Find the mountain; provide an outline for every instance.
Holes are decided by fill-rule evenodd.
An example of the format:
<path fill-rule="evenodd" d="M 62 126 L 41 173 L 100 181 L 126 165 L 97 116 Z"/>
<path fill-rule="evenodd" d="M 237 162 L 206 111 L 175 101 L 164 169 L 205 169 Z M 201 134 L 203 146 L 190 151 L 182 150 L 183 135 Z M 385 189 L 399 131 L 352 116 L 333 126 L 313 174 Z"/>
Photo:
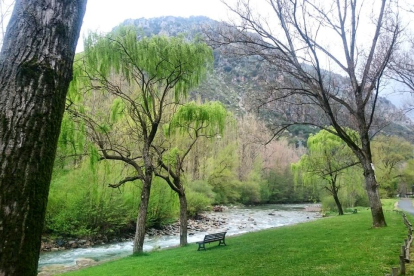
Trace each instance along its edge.
<path fill-rule="evenodd" d="M 206 79 L 198 88 L 191 92 L 190 97 L 194 99 L 199 97 L 203 100 L 215 100 L 220 101 L 237 114 L 240 115 L 246 112 L 245 101 L 246 95 L 253 90 L 261 90 L 260 84 L 262 72 L 261 64 L 256 62 L 258 58 L 254 57 L 235 57 L 225 53 L 222 49 L 221 50 L 214 50 L 214 67 L 213 71 L 209 73 Z M 214 20 L 201 16 L 197 16 L 186 18 L 168 16 L 148 19 L 142 18 L 133 20 L 129 19 L 123 22 L 122 25 L 132 25 L 136 27 L 146 36 L 157 35 L 177 36 L 182 35 L 190 40 L 201 34 L 204 28 L 213 27 L 221 23 Z"/>
<path fill-rule="evenodd" d="M 252 56 L 236 56 L 221 48 L 222 49 L 214 49 L 214 67 L 212 71 L 208 73 L 206 80 L 196 89 L 190 92 L 191 99 L 201 98 L 201 100 L 216 100 L 221 102 L 237 115 L 241 116 L 249 111 L 251 99 L 248 96 L 254 92 L 264 92 L 265 85 L 269 79 L 278 77 L 274 75 L 270 75 L 258 57 Z M 139 35 L 151 36 L 156 35 L 176 36 L 181 35 L 190 40 L 202 35 L 204 30 L 216 27 L 222 23 L 203 16 L 195 16 L 187 18 L 167 16 L 163 17 L 146 19 L 147 18 L 131 19 L 126 20 L 120 25 L 133 25 L 139 29 Z M 414 133 L 411 120 L 403 116 L 402 118 L 388 125 L 383 131 L 386 135 L 395 135 L 403 137 L 414 142 Z M 314 133 L 318 131 L 316 128 L 305 126 L 297 126 L 290 129 L 291 136 L 296 137 L 293 140 L 305 141 L 310 133 Z M 398 110 L 387 98 L 380 97 L 378 101 L 377 115 L 381 116 L 381 110 Z M 273 122 L 282 120 L 281 114 L 276 112 L 269 112 L 261 114 L 261 118 L 270 124 Z M 336 77 L 340 79 L 341 75 Z"/>

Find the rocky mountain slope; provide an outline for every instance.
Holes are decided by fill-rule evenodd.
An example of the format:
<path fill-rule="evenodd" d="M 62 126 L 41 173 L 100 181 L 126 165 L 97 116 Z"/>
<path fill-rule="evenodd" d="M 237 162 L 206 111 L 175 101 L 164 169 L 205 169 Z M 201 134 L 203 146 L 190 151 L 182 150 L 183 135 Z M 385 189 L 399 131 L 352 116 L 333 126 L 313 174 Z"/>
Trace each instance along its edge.
<path fill-rule="evenodd" d="M 252 101 L 251 95 L 255 92 L 260 92 L 264 90 L 266 80 L 269 76 L 258 57 L 246 57 L 234 56 L 220 49 L 214 49 L 214 68 L 209 73 L 205 81 L 196 89 L 191 92 L 190 97 L 194 99 L 199 98 L 202 100 L 216 100 L 220 101 L 236 114 L 240 116 L 250 111 L 254 112 L 253 108 L 250 104 Z M 129 19 L 124 21 L 122 25 L 132 25 L 138 28 L 141 34 L 146 36 L 157 35 L 176 36 L 181 35 L 190 40 L 202 35 L 204 30 L 213 28 L 221 23 L 214 20 L 201 16 L 197 16 L 186 18 L 169 16 L 149 19 L 142 18 L 138 19 Z M 414 142 L 414 132 L 412 126 L 412 122 L 408 119 L 404 117 L 389 124 L 384 130 L 385 134 L 401 136 Z M 299 136 L 299 140 L 305 140 L 310 133 L 317 131 L 317 129 L 304 126 L 298 126 L 290 130 L 292 136 Z M 378 110 L 396 110 L 396 107 L 388 100 L 380 97 Z M 267 113 L 261 114 L 261 118 L 270 123 L 281 119 L 280 115 L 276 112 L 271 114 Z"/>

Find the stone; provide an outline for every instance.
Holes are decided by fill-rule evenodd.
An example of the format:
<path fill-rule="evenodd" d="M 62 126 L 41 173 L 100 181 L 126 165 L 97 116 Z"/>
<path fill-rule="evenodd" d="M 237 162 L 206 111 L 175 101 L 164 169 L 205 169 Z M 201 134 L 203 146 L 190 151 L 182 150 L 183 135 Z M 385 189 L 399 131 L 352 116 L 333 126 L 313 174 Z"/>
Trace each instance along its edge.
<path fill-rule="evenodd" d="M 92 265 L 96 263 L 96 261 L 92 259 L 88 258 L 78 258 L 80 259 L 76 259 L 75 264 L 76 262 L 76 266 L 80 267 L 84 267 Z"/>

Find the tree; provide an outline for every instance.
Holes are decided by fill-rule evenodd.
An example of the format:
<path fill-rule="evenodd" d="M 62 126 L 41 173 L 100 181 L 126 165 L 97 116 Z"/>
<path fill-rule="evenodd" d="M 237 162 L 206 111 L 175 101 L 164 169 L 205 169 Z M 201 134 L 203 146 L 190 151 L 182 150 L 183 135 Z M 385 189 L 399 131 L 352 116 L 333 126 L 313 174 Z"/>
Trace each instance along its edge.
<path fill-rule="evenodd" d="M 411 38 L 407 45 L 401 53 L 393 58 L 391 64 L 391 69 L 389 73 L 389 77 L 399 83 L 403 85 L 402 92 L 407 92 L 414 96 L 414 59 L 413 55 L 414 51 L 414 37 Z M 406 113 L 412 112 L 414 109 L 414 103 L 412 102 L 410 103 L 406 103 L 405 110 Z M 414 11 L 412 13 L 414 16 Z"/>
<path fill-rule="evenodd" d="M 16 2 L 3 42 L 0 60 L 0 146 L 0 275 L 36 275 L 40 246 L 49 188 L 61 121 L 64 110 L 66 93 L 72 76 L 73 59 L 81 25 L 86 6 L 86 0 L 71 1 L 21 0 Z"/>
<path fill-rule="evenodd" d="M 414 185 L 414 159 L 412 159 L 408 161 L 406 166 L 403 171 L 403 176 L 406 183 L 409 184 Z M 410 189 L 410 186 L 408 186 L 407 189 Z"/>
<path fill-rule="evenodd" d="M 160 126 L 164 123 L 164 112 L 171 106 L 178 104 L 186 95 L 188 90 L 196 86 L 205 75 L 207 65 L 212 62 L 212 51 L 206 44 L 199 42 L 190 43 L 179 37 L 168 38 L 160 36 L 137 38 L 137 31 L 129 27 L 119 27 L 114 31 L 105 36 L 91 34 L 85 42 L 85 56 L 79 60 L 78 74 L 77 79 L 73 82 L 73 100 L 69 102 L 69 110 L 75 119 L 80 118 L 85 122 L 89 130 L 89 136 L 97 148 L 96 154 L 99 160 L 110 160 L 122 162 L 132 169 L 129 175 L 117 183 L 108 185 L 113 188 L 117 188 L 128 182 L 139 180 L 143 183 L 137 220 L 137 225 L 133 250 L 134 254 L 142 252 L 145 234 L 145 228 L 152 181 L 157 164 L 154 158 L 158 154 L 154 150 L 156 137 Z M 102 93 L 107 102 L 112 102 L 111 112 L 102 103 L 93 105 L 88 109 L 76 100 L 82 87 L 88 91 L 95 93 Z M 93 97 L 89 97 L 89 103 L 93 102 Z"/>
<path fill-rule="evenodd" d="M 272 13 L 272 18 L 257 14 L 249 1 L 239 0 L 234 8 L 229 7 L 238 17 L 240 24 L 229 25 L 222 27 L 214 34 L 208 34 L 211 44 L 216 47 L 230 45 L 237 54 L 259 56 L 263 62 L 268 64 L 268 75 L 264 77 L 269 85 L 267 92 L 257 98 L 258 107 L 273 111 L 282 111 L 284 119 L 282 123 L 273 125 L 275 137 L 295 124 L 312 125 L 336 133 L 356 155 L 361 163 L 365 180 L 365 187 L 370 202 L 372 218 L 374 227 L 381 227 L 386 225 L 372 163 L 371 143 L 370 139 L 374 133 L 382 127 L 379 116 L 375 116 L 383 76 L 398 43 L 402 31 L 397 2 L 384 0 L 373 3 L 365 1 L 359 4 L 357 0 L 332 2 L 301 0 L 269 0 L 266 12 Z M 345 127 L 350 127 L 356 130 L 359 136 L 356 142 L 348 133 Z M 332 126 L 335 132 L 329 130 L 327 126 Z"/>
<path fill-rule="evenodd" d="M 343 215 L 343 209 L 338 194 L 340 187 L 340 175 L 347 171 L 349 172 L 349 168 L 359 163 L 352 152 L 337 135 L 325 130 L 322 130 L 316 134 L 309 137 L 307 142 L 308 150 L 308 154 L 305 154 L 297 163 L 292 164 L 292 168 L 295 172 L 296 176 L 301 175 L 303 184 L 323 183 L 322 187 L 332 195 L 338 210 L 339 215 Z M 349 133 L 350 137 L 353 133 Z M 355 132 L 353 136 L 357 136 Z"/>
<path fill-rule="evenodd" d="M 372 146 L 373 158 L 377 173 L 377 180 L 380 185 L 380 191 L 384 196 L 389 197 L 395 196 L 398 186 L 402 176 L 402 170 L 407 161 L 414 157 L 414 146 L 403 138 L 392 136 L 389 137 L 385 136 L 378 136 L 373 141 Z"/>
<path fill-rule="evenodd" d="M 162 145 L 155 148 L 159 156 L 158 162 L 160 166 L 161 170 L 155 172 L 155 174 L 165 180 L 174 192 L 178 194 L 180 205 L 180 245 L 183 246 L 187 245 L 187 202 L 182 174 L 185 160 L 188 155 L 200 138 L 214 138 L 219 134 L 223 135 L 227 114 L 226 110 L 220 102 L 211 102 L 199 105 L 194 102 L 190 102 L 180 107 L 173 116 L 170 122 L 166 127 L 166 136 L 172 138 L 176 132 L 180 133 L 187 138 L 185 143 L 179 143 L 178 148 L 171 145 L 174 141 L 171 139 L 168 147 L 163 149 Z"/>

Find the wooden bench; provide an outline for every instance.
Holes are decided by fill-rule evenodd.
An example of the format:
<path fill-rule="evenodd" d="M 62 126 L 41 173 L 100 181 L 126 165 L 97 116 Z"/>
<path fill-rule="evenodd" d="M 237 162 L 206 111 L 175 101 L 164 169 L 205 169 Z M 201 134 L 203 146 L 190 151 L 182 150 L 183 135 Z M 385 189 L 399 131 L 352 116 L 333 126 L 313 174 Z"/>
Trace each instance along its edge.
<path fill-rule="evenodd" d="M 225 236 L 227 232 L 223 232 L 219 233 L 211 234 L 205 235 L 205 236 L 203 241 L 195 242 L 199 245 L 198 250 L 199 251 L 202 249 L 206 250 L 205 245 L 207 243 L 216 242 L 214 241 L 219 241 L 219 245 L 223 244 L 226 246 L 225 240 Z"/>

